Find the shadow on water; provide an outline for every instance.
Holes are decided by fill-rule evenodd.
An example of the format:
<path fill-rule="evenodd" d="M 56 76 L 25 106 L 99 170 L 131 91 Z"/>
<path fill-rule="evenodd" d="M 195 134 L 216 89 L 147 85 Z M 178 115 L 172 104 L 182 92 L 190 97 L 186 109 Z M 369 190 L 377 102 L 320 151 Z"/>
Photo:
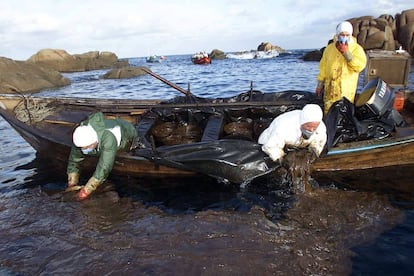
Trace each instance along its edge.
<path fill-rule="evenodd" d="M 111 180 L 117 183 L 123 183 L 122 186 L 117 186 L 116 189 L 120 197 L 127 197 L 133 200 L 143 202 L 147 207 L 155 206 L 167 213 L 172 215 L 181 214 L 191 214 L 202 211 L 211 210 L 219 211 L 222 210 L 228 210 L 242 212 L 248 212 L 254 205 L 259 206 L 267 211 L 269 218 L 276 219 L 280 217 L 284 210 L 290 207 L 293 200 L 293 196 L 285 186 L 270 184 L 268 178 L 260 179 L 249 185 L 247 189 L 242 189 L 237 185 L 221 183 L 214 179 L 205 177 L 186 179 L 168 179 L 163 180 L 145 179 L 126 179 L 112 177 Z"/>
<path fill-rule="evenodd" d="M 290 208 L 294 198 L 293 192 L 289 186 L 289 182 L 278 179 L 273 175 L 255 180 L 246 189 L 240 189 L 239 185 L 227 184 L 205 176 L 186 178 L 142 178 L 122 176 L 110 176 L 106 182 L 95 192 L 94 196 L 101 196 L 106 193 L 116 192 L 120 199 L 125 198 L 132 201 L 143 203 L 145 207 L 156 207 L 170 215 L 187 214 L 193 214 L 197 212 L 209 210 L 228 210 L 242 212 L 247 212 L 254 206 L 259 206 L 265 210 L 269 219 L 273 220 L 280 219 L 286 209 Z M 49 162 L 38 157 L 32 161 L 15 169 L 22 170 L 36 168 L 36 173 L 29 176 L 21 188 L 34 188 L 40 186 L 41 190 L 51 196 L 57 197 L 61 196 L 63 201 L 67 199 L 63 192 L 67 187 L 65 169 L 52 167 Z M 86 182 L 87 178 L 83 176 L 80 181 Z"/>

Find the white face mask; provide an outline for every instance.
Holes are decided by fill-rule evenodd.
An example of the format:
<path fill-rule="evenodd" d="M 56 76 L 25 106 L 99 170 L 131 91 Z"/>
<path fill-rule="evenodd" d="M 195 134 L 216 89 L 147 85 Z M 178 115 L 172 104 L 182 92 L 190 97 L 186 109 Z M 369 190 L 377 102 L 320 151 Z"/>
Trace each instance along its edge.
<path fill-rule="evenodd" d="M 338 38 L 338 42 L 344 44 L 349 44 L 350 40 L 350 37 L 339 35 Z"/>
<path fill-rule="evenodd" d="M 84 153 L 82 154 L 88 154 L 90 153 L 95 149 L 91 148 L 84 148 L 86 149 L 82 149 L 80 150 Z"/>
<path fill-rule="evenodd" d="M 314 132 L 306 129 L 302 129 L 301 132 L 302 130 L 302 137 L 307 140 L 308 139 L 312 136 Z"/>

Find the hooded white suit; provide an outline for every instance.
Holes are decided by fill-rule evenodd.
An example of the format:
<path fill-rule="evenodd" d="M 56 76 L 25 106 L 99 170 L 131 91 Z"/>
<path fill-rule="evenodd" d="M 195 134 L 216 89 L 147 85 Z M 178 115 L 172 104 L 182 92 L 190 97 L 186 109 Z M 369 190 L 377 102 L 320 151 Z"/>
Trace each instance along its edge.
<path fill-rule="evenodd" d="M 323 149 L 327 140 L 326 127 L 322 120 L 322 111 L 318 105 L 310 104 L 305 106 L 303 110 L 295 110 L 281 114 L 272 121 L 268 128 L 263 131 L 258 140 L 258 143 L 263 145 L 262 149 L 271 159 L 275 161 L 282 158 L 285 154 L 284 150 L 285 146 L 290 146 L 303 148 L 308 146 L 318 157 Z M 301 125 L 308 122 L 312 122 L 313 121 L 319 121 L 320 123 L 318 127 L 310 137 L 309 139 L 304 139 L 302 136 Z M 303 113 L 305 109 L 307 109 L 307 113 Z"/>

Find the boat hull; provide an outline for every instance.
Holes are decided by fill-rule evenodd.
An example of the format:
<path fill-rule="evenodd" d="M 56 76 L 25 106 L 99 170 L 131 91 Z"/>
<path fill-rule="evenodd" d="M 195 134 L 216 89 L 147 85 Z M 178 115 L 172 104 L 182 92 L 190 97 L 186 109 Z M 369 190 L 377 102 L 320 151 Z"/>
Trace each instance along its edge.
<path fill-rule="evenodd" d="M 382 168 L 394 166 L 414 165 L 414 136 L 408 136 L 401 139 L 385 139 L 374 144 L 357 143 L 353 143 L 353 147 L 350 146 L 337 149 L 333 149 L 324 156 L 316 161 L 313 165 L 314 171 L 321 172 L 352 171 L 362 170 L 376 168 Z"/>
<path fill-rule="evenodd" d="M 211 64 L 211 59 L 208 57 L 203 57 L 201 58 L 192 58 L 192 62 L 195 64 L 201 65 L 206 64 Z"/>
<path fill-rule="evenodd" d="M 363 184 L 364 183 L 395 182 L 395 180 L 412 179 L 414 170 L 414 136 L 408 136 L 400 139 L 386 139 L 376 144 L 368 144 L 354 143 L 353 147 L 338 149 L 333 150 L 326 155 L 318 159 L 312 166 L 313 171 L 311 175 L 322 183 L 328 180 L 338 183 L 348 184 L 353 183 Z"/>

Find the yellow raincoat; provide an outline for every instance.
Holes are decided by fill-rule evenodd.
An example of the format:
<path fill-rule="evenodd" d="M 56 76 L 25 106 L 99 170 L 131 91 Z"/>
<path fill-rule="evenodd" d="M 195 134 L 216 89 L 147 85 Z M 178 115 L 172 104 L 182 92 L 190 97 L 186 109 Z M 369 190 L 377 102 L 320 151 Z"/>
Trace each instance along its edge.
<path fill-rule="evenodd" d="M 333 42 L 326 47 L 319 65 L 320 72 L 317 78 L 319 85 L 324 85 L 324 113 L 326 114 L 333 103 L 339 100 L 343 97 L 345 97 L 353 103 L 355 98 L 359 74 L 366 67 L 366 55 L 364 50 L 356 41 L 355 37 L 351 37 L 351 43 L 350 41 L 348 51 L 350 52 L 351 60 L 347 61 L 342 53 L 335 46 L 337 40 L 335 35 Z"/>

